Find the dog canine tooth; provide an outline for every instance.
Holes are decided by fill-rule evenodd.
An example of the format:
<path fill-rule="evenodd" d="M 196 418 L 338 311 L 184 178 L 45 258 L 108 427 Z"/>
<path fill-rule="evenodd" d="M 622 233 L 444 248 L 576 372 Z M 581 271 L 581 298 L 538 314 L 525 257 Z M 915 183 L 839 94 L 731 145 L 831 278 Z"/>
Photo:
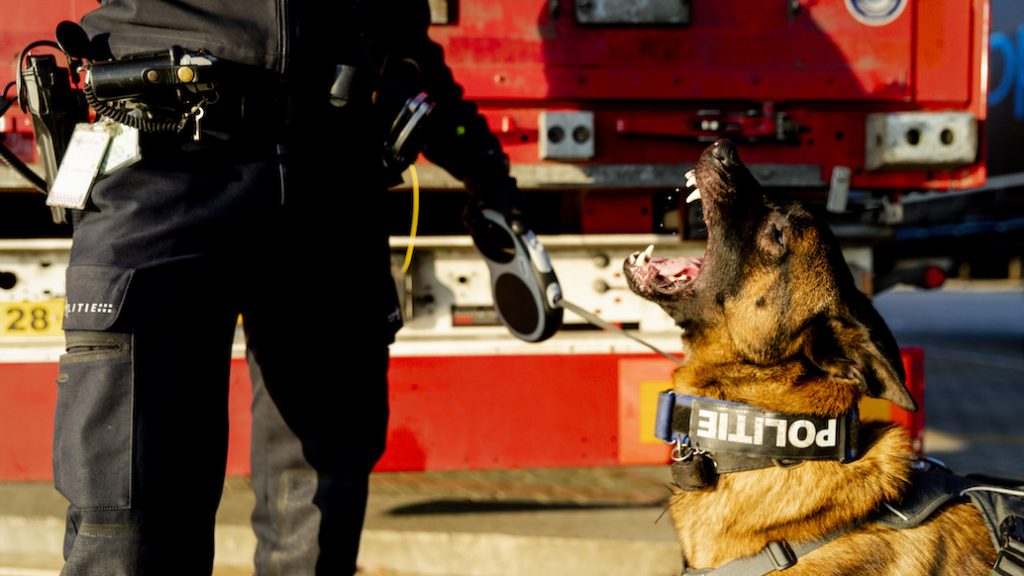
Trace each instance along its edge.
<path fill-rule="evenodd" d="M 685 173 L 685 186 L 689 188 L 696 187 L 696 178 L 694 169 L 689 171 Z"/>
<path fill-rule="evenodd" d="M 654 248 L 654 244 L 651 244 L 642 252 L 637 253 L 638 261 L 639 266 L 645 266 L 651 261 Z"/>
<path fill-rule="evenodd" d="M 686 197 L 686 203 L 688 204 L 701 199 L 701 193 L 699 189 L 695 189 Z"/>

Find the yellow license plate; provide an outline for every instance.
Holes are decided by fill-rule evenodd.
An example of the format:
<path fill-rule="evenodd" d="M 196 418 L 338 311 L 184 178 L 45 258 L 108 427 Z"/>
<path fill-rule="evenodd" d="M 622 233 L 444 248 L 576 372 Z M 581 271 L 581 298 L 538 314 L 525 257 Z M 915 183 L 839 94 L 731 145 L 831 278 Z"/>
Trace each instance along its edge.
<path fill-rule="evenodd" d="M 0 303 L 0 337 L 39 337 L 60 336 L 62 332 L 62 322 L 64 302 L 61 298 L 43 301 Z"/>

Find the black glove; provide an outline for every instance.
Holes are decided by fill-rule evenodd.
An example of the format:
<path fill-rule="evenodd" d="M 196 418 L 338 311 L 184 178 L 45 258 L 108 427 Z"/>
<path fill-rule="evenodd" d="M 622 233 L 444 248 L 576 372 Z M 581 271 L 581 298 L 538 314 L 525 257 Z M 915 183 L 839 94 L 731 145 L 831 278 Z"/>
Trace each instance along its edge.
<path fill-rule="evenodd" d="M 505 174 L 485 180 L 466 179 L 471 195 L 463 215 L 464 222 L 471 234 L 475 245 L 487 263 L 491 276 L 492 294 L 500 319 L 514 336 L 529 342 L 539 342 L 552 336 L 562 325 L 561 289 L 547 253 L 529 227 L 518 205 L 518 190 L 515 179 Z"/>
<path fill-rule="evenodd" d="M 493 174 L 484 177 L 478 176 L 467 176 L 465 180 L 466 187 L 470 194 L 468 202 L 463 213 L 463 222 L 468 230 L 473 231 L 473 223 L 481 211 L 485 209 L 494 210 L 504 215 L 510 227 L 518 234 L 525 234 L 529 229 L 525 216 L 519 205 L 519 199 L 520 195 L 515 178 L 508 175 L 506 169 L 504 174 Z"/>

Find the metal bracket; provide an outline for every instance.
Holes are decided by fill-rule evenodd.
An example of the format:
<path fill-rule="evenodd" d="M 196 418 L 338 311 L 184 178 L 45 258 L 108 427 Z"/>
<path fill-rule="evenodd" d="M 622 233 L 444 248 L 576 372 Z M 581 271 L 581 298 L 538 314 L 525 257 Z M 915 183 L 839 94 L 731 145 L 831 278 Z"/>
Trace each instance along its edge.
<path fill-rule="evenodd" d="M 836 213 L 844 213 L 847 209 L 852 172 L 850 168 L 846 166 L 834 166 L 830 181 L 830 186 L 827 198 L 826 208 L 829 212 Z"/>

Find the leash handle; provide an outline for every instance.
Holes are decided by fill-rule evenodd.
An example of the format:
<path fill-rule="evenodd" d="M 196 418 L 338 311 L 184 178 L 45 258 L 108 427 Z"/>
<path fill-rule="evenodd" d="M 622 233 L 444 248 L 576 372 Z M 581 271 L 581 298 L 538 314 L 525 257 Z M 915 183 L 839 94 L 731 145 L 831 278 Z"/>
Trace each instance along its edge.
<path fill-rule="evenodd" d="M 621 328 L 602 319 L 596 315 L 564 298 L 561 298 L 555 301 L 556 305 L 571 311 L 593 325 L 603 329 L 626 337 L 639 343 L 666 358 L 675 362 L 680 365 L 684 363 L 682 359 L 676 356 L 666 353 L 652 344 L 633 334 L 627 332 Z"/>

